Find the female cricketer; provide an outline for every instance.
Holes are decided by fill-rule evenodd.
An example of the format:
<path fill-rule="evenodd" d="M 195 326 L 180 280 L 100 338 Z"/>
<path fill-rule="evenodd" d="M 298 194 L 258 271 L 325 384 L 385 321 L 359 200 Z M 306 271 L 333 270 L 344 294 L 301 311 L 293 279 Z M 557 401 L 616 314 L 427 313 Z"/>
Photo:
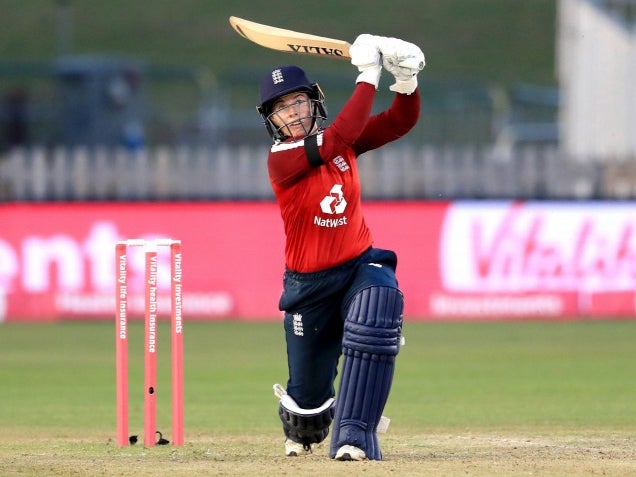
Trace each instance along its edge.
<path fill-rule="evenodd" d="M 402 325 L 403 299 L 396 277 L 397 258 L 395 252 L 374 247 L 372 235 L 363 218 L 357 160 L 361 154 L 398 139 L 414 127 L 420 115 L 420 95 L 417 85 L 417 74 L 424 65 L 424 55 L 416 45 L 397 39 L 364 34 L 359 36 L 350 48 L 351 63 L 359 69 L 354 91 L 331 125 L 326 125 L 327 115 L 324 95 L 318 84 L 310 81 L 303 70 L 296 66 L 280 66 L 268 73 L 260 83 L 260 104 L 257 108 L 273 141 L 268 159 L 270 181 L 281 212 L 286 236 L 284 286 L 279 305 L 283 312 L 289 375 L 286 388 L 275 384 L 285 439 L 285 455 L 296 456 L 313 451 L 311 447 L 326 439 L 332 426 L 329 456 L 337 460 L 383 459 L 376 431 L 391 388 L 396 357 L 399 351 Z M 396 93 L 391 106 L 383 112 L 371 114 L 383 67 L 393 75 L 396 81 L 388 88 Z M 341 355 L 342 361 L 339 390 L 336 396 L 334 384 Z"/>

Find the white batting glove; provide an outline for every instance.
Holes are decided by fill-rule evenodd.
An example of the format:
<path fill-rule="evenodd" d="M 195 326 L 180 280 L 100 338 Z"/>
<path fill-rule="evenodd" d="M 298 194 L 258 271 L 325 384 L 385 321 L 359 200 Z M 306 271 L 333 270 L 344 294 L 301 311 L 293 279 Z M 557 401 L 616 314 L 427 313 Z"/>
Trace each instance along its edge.
<path fill-rule="evenodd" d="M 388 88 L 389 90 L 404 94 L 412 94 L 417 87 L 417 75 L 421 69 L 425 67 L 425 58 L 423 53 L 420 48 L 413 44 L 396 38 L 381 38 L 379 47 L 382 55 L 383 63 L 383 67 L 395 77 L 396 82 Z"/>
<path fill-rule="evenodd" d="M 365 82 L 373 85 L 377 91 L 379 83 L 382 67 L 382 59 L 378 45 L 378 37 L 368 34 L 361 34 L 356 39 L 349 49 L 352 64 L 357 67 L 360 73 L 356 79 L 356 83 Z"/>
<path fill-rule="evenodd" d="M 389 61 L 383 61 L 383 64 L 386 70 L 392 73 L 395 78 L 395 83 L 389 86 L 389 90 L 403 94 L 412 94 L 418 86 L 417 77 L 418 69 L 402 67 Z"/>

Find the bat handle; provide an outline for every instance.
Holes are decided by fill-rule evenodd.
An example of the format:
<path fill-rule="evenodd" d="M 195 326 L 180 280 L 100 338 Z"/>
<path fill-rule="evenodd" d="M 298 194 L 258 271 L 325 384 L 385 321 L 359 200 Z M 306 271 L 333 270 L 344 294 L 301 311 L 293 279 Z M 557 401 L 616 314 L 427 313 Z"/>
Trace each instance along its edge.
<path fill-rule="evenodd" d="M 407 58 L 402 61 L 400 61 L 398 65 L 401 67 L 408 68 L 414 70 L 422 70 L 424 67 L 424 62 L 419 60 L 415 58 Z"/>

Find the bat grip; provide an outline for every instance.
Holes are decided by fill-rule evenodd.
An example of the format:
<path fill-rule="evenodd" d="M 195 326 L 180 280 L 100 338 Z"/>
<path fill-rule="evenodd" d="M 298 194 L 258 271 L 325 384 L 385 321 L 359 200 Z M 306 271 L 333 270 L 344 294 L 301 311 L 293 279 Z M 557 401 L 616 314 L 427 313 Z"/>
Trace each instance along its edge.
<path fill-rule="evenodd" d="M 424 62 L 420 61 L 415 58 L 406 58 L 398 63 L 398 66 L 414 70 L 422 70 L 424 67 Z"/>

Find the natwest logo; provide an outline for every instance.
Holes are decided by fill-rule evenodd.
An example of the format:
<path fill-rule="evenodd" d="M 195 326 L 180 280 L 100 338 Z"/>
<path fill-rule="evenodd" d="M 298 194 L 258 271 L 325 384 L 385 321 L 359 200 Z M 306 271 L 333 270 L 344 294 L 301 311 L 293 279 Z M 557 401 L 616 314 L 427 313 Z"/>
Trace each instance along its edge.
<path fill-rule="evenodd" d="M 328 196 L 325 196 L 320 203 L 320 207 L 323 213 L 330 214 L 342 214 L 346 208 L 347 204 L 346 200 L 343 193 L 341 184 L 337 184 L 332 187 Z"/>

